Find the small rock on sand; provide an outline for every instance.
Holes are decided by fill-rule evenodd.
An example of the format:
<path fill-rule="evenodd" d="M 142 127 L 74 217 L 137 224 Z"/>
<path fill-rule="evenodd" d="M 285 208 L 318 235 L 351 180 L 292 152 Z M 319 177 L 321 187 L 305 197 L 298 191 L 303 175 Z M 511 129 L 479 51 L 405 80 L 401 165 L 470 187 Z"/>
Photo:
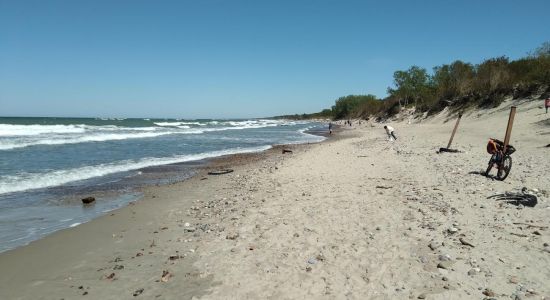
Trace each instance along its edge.
<path fill-rule="evenodd" d="M 478 274 L 480 271 L 480 269 L 478 268 L 473 268 L 469 270 L 467 274 L 471 276 Z"/>
<path fill-rule="evenodd" d="M 440 260 L 438 261 L 451 261 L 451 259 L 450 255 L 446 254 L 442 255 L 439 255 L 438 259 Z"/>
<path fill-rule="evenodd" d="M 438 263 L 437 268 L 443 269 L 450 270 L 453 264 L 453 262 L 451 261 L 442 261 Z"/>
<path fill-rule="evenodd" d="M 482 292 L 483 294 L 484 295 L 488 297 L 494 297 L 496 295 L 495 292 L 490 289 L 486 288 L 488 289 L 486 289 Z"/>
<path fill-rule="evenodd" d="M 441 243 L 433 242 L 432 242 L 428 245 L 431 250 L 435 250 L 441 246 Z"/>
<path fill-rule="evenodd" d="M 162 275 L 161 277 L 161 281 L 164 282 L 168 282 L 171 277 L 172 277 L 172 274 L 168 271 L 164 270 Z"/>
<path fill-rule="evenodd" d="M 196 230 L 196 228 L 192 227 L 188 227 L 183 230 L 186 232 L 195 232 Z"/>
<path fill-rule="evenodd" d="M 134 298 L 135 297 L 143 293 L 144 289 L 143 288 L 141 288 L 137 290 L 133 293 Z"/>
<path fill-rule="evenodd" d="M 83 204 L 89 204 L 94 203 L 96 199 L 93 197 L 85 197 L 87 198 L 83 198 L 82 201 Z"/>
<path fill-rule="evenodd" d="M 237 239 L 239 236 L 239 234 L 237 233 L 229 233 L 226 237 L 226 239 L 233 240 Z"/>

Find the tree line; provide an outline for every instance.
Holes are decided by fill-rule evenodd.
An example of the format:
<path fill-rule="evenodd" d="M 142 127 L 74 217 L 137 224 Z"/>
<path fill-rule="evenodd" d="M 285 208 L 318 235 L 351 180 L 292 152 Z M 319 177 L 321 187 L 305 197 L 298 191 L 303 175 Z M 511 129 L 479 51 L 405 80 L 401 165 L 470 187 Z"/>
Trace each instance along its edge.
<path fill-rule="evenodd" d="M 433 67 L 431 74 L 424 68 L 412 66 L 406 70 L 395 71 L 393 75 L 393 86 L 388 88 L 388 96 L 382 100 L 373 95 L 351 95 L 338 98 L 333 106 L 318 113 L 287 116 L 299 119 L 318 118 L 342 119 L 349 118 L 365 118 L 371 116 L 391 116 L 397 113 L 403 108 L 414 107 L 421 112 L 436 113 L 447 107 L 462 109 L 470 107 L 481 107 L 485 108 L 498 106 L 508 95 L 517 98 L 528 96 L 543 88 L 545 94 L 550 93 L 550 42 L 546 42 L 525 57 L 512 61 L 505 56 L 487 59 L 481 63 L 476 65 L 458 60 L 451 63 Z"/>

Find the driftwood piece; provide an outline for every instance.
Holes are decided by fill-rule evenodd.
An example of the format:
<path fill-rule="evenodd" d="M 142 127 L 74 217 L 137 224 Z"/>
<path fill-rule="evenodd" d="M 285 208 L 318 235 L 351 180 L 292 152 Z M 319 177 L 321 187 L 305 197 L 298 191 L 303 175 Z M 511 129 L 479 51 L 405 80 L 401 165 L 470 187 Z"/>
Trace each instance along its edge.
<path fill-rule="evenodd" d="M 216 170 L 208 172 L 208 175 L 221 175 L 230 173 L 234 171 L 233 169 L 219 169 L 221 170 Z"/>
<path fill-rule="evenodd" d="M 508 121 L 504 142 L 503 152 L 506 153 L 506 152 L 509 142 L 510 139 L 513 126 L 514 119 L 516 111 L 516 107 L 514 106 L 513 105 L 510 109 L 509 119 Z"/>
<path fill-rule="evenodd" d="M 446 148 L 449 150 L 451 150 L 450 148 L 456 132 L 460 122 L 462 115 L 462 113 L 460 113 L 458 117 L 451 135 L 450 139 Z"/>
<path fill-rule="evenodd" d="M 282 149 L 282 153 L 284 154 L 287 153 L 291 153 L 294 151 L 287 149 Z"/>
<path fill-rule="evenodd" d="M 438 152 L 439 153 L 445 152 L 454 153 L 459 153 L 462 152 L 456 149 L 442 148 L 440 148 Z"/>
<path fill-rule="evenodd" d="M 461 237 L 460 236 L 459 241 L 464 245 L 469 246 L 473 248 L 474 247 L 475 247 L 474 245 L 469 242 L 465 240 Z"/>
<path fill-rule="evenodd" d="M 515 222 L 512 224 L 517 225 L 524 225 L 530 227 L 543 229 L 547 229 L 549 227 L 547 226 L 534 225 L 532 224 L 519 222 Z"/>
<path fill-rule="evenodd" d="M 448 144 L 446 148 L 440 148 L 438 152 L 437 153 L 449 152 L 450 153 L 460 153 L 460 151 L 455 149 L 452 149 L 450 148 L 452 143 L 458 127 L 462 116 L 462 114 L 461 112 L 458 116 L 457 120 L 454 127 L 450 138 Z"/>

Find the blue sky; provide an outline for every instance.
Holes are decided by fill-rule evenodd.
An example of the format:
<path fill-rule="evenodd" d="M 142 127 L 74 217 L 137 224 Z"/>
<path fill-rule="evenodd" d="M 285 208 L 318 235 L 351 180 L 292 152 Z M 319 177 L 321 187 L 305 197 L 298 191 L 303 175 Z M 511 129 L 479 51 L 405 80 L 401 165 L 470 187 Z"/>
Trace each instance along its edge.
<path fill-rule="evenodd" d="M 487 58 L 505 55 L 513 59 L 521 57 L 550 39 L 550 1 L 444 1 L 216 1 L 212 0 L 176 1 L 79 1 L 75 0 L 53 1 L 0 0 L 0 116 L 182 117 L 189 118 L 224 117 L 257 117 L 318 111 L 331 106 L 338 97 L 350 94 L 373 94 L 384 98 L 394 71 L 417 65 L 428 69 L 457 59 L 478 63 Z"/>

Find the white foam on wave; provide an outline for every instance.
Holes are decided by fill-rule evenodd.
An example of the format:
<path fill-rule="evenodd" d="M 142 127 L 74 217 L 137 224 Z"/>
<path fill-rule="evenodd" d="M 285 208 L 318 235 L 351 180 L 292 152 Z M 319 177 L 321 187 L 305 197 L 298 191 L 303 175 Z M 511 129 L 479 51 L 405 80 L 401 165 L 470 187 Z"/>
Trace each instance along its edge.
<path fill-rule="evenodd" d="M 216 132 L 230 130 L 256 129 L 261 128 L 288 125 L 304 124 L 306 123 L 284 120 L 275 120 L 260 119 L 256 120 L 228 121 L 211 121 L 207 124 L 216 124 L 217 127 L 204 127 L 206 123 L 184 121 L 180 122 L 159 122 L 155 123 L 158 127 L 123 127 L 112 125 L 95 126 L 89 125 L 21 125 L 0 124 L 0 150 L 8 150 L 38 145 L 53 145 L 74 144 L 90 142 L 99 142 L 130 139 L 149 138 L 172 134 L 202 134 L 208 132 Z M 188 125 L 201 125 L 200 128 L 192 128 Z"/>
<path fill-rule="evenodd" d="M 0 124 L 0 136 L 31 136 L 45 134 L 50 134 L 54 133 L 57 134 L 78 133 L 82 133 L 86 131 L 84 125 L 26 125 L 4 124 Z"/>
<path fill-rule="evenodd" d="M 61 170 L 44 173 L 29 173 L 14 175 L 0 176 L 0 194 L 10 193 L 57 186 L 72 182 L 103 176 L 110 174 L 134 170 L 153 166 L 193 161 L 209 158 L 238 153 L 248 153 L 264 151 L 272 147 L 270 146 L 259 146 L 261 147 L 243 148 L 236 148 L 197 154 L 183 155 L 171 157 L 157 158 L 145 158 L 137 160 L 129 160 L 106 164 L 97 165 L 65 170 Z"/>
<path fill-rule="evenodd" d="M 239 128 L 256 128 L 267 127 L 278 126 L 284 124 L 284 122 L 278 120 L 258 119 L 256 120 L 248 120 L 234 121 L 230 121 L 224 122 L 224 124 Z"/>
<path fill-rule="evenodd" d="M 172 134 L 192 134 L 185 132 L 141 132 L 139 133 L 107 133 L 73 137 L 53 138 L 49 138 L 34 140 L 16 140 L 14 141 L 10 140 L 4 141 L 0 140 L 0 150 L 8 150 L 38 145 L 51 145 L 74 144 L 89 142 L 97 142 L 132 139 L 148 138 Z"/>
<path fill-rule="evenodd" d="M 84 125 L 84 127 L 87 131 L 88 132 L 93 132 L 114 131 L 139 131 L 137 132 L 146 131 L 156 131 L 159 129 L 156 127 L 123 127 L 114 125 L 94 126 Z"/>
<path fill-rule="evenodd" d="M 47 135 L 69 135 L 80 134 L 90 132 L 115 131 L 154 131 L 158 129 L 155 127 L 124 127 L 112 125 L 106 125 L 98 126 L 81 124 L 65 125 L 26 125 L 4 124 L 0 124 L 0 137 L 32 136 Z"/>
<path fill-rule="evenodd" d="M 206 124 L 198 122 L 185 122 L 181 121 L 183 122 L 155 122 L 154 124 L 158 126 L 165 127 L 178 127 L 188 125 L 190 125 L 205 126 Z M 189 126 L 186 127 L 189 128 Z"/>
<path fill-rule="evenodd" d="M 310 122 L 304 121 L 274 120 L 263 119 L 259 119 L 255 120 L 229 121 L 209 121 L 208 125 L 217 125 L 221 127 L 192 128 L 183 124 L 207 126 L 207 124 L 196 122 L 158 122 L 154 124 L 161 126 L 184 129 L 188 129 L 183 133 L 192 134 L 200 134 L 208 132 L 214 132 L 232 130 L 255 129 L 280 126 L 284 125 L 288 126 L 295 125 L 302 125 Z"/>
<path fill-rule="evenodd" d="M 183 122 L 154 122 L 155 125 L 160 126 L 173 127 L 182 125 L 186 124 Z"/>
<path fill-rule="evenodd" d="M 223 127 L 218 127 L 204 128 L 198 129 L 199 133 L 221 131 L 232 130 L 255 129 L 279 126 L 283 124 L 281 122 L 273 120 L 248 120 L 244 121 L 235 121 L 217 122 L 218 125 L 227 125 Z"/>

